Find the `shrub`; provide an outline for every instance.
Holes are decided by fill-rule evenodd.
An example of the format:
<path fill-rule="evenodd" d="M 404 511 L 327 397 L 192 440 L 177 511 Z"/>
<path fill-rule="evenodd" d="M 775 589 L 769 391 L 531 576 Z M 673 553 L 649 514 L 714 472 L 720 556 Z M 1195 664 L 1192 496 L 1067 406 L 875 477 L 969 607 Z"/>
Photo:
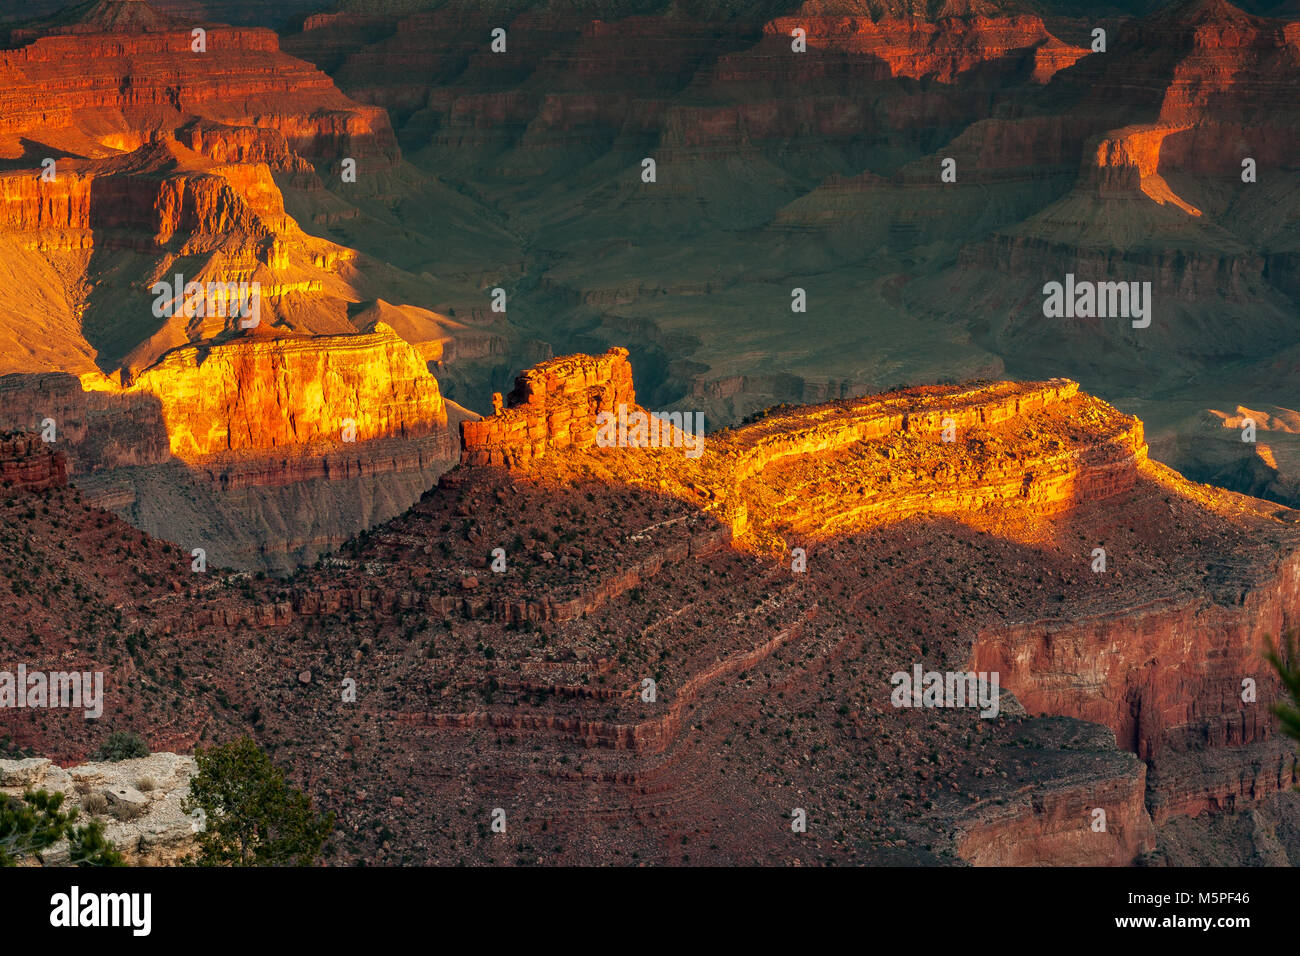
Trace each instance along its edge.
<path fill-rule="evenodd" d="M 104 815 L 108 810 L 108 801 L 106 796 L 101 793 L 88 793 L 80 800 L 81 808 L 86 812 L 93 815 Z"/>
<path fill-rule="evenodd" d="M 0 736 L 0 759 L 4 759 L 19 760 L 32 757 L 36 755 L 34 751 L 29 748 L 21 747 L 14 744 L 11 737 L 6 733 Z"/>
<path fill-rule="evenodd" d="M 68 832 L 70 860 L 74 865 L 83 867 L 96 866 L 125 866 L 122 855 L 104 836 L 104 824 L 98 820 L 93 820 L 84 826 L 73 829 Z"/>
<path fill-rule="evenodd" d="M 91 756 L 91 761 L 104 761 L 115 762 L 123 760 L 150 756 L 151 751 L 143 738 L 131 731 L 115 731 L 109 735 L 105 742 Z"/>
<path fill-rule="evenodd" d="M 117 801 L 110 801 L 109 808 L 109 813 L 115 818 L 122 821 L 130 821 L 143 815 L 148 809 L 148 804 L 140 804 Z"/>

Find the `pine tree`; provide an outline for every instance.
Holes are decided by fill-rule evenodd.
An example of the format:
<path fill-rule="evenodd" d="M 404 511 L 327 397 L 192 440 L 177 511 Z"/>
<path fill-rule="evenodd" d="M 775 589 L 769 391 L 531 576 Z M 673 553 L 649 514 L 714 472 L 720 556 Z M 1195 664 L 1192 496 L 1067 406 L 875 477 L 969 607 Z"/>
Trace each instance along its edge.
<path fill-rule="evenodd" d="M 182 807 L 188 815 L 201 810 L 202 827 L 198 836 L 199 854 L 193 862 L 199 865 L 273 866 L 278 865 L 309 865 L 319 854 L 333 827 L 333 814 L 316 814 L 307 795 L 287 784 L 284 774 L 250 738 L 244 737 L 228 743 L 195 751 L 197 771 L 190 783 L 190 793 Z"/>

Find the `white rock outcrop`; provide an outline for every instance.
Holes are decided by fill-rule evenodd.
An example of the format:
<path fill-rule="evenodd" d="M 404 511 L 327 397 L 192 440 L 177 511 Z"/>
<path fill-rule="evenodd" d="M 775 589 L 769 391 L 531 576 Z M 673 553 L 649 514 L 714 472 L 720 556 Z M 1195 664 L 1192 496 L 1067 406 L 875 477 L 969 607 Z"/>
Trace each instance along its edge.
<path fill-rule="evenodd" d="M 144 757 L 119 761 L 89 763 L 64 769 L 43 758 L 0 760 L 0 793 L 20 798 L 26 789 L 65 793 L 64 808 L 79 807 L 78 824 L 97 818 L 104 823 L 105 837 L 119 849 L 129 865 L 172 865 L 193 851 L 196 834 L 194 821 L 181 810 L 181 802 L 189 793 L 189 782 L 196 769 L 192 756 L 163 752 Z M 65 840 L 43 852 L 40 861 L 43 865 L 67 865 L 68 848 Z"/>

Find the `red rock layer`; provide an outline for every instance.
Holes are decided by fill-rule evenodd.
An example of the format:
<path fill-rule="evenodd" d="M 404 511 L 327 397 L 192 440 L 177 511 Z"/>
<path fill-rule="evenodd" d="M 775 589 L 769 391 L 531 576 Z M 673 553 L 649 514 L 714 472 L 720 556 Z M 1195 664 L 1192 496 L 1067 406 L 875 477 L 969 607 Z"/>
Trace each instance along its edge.
<path fill-rule="evenodd" d="M 25 247 L 43 250 L 98 247 L 133 249 L 150 253 L 164 246 L 181 255 L 200 254 L 220 249 L 232 254 L 236 243 L 246 248 L 250 262 L 273 263 L 273 237 L 280 234 L 298 235 L 296 227 L 286 215 L 281 196 L 266 165 L 235 165 L 179 170 L 169 163 L 169 149 L 161 144 L 143 148 L 126 164 L 88 164 L 66 159 L 54 182 L 45 182 L 27 171 L 0 175 L 0 230 L 20 235 Z"/>
<path fill-rule="evenodd" d="M 350 612 L 361 612 L 380 618 L 398 618 L 414 610 L 439 618 L 460 617 L 501 622 L 510 625 L 566 622 L 580 619 L 656 576 L 663 568 L 725 549 L 732 541 L 730 529 L 710 523 L 702 526 L 683 529 L 680 540 L 635 562 L 627 563 L 615 574 L 570 598 L 546 594 L 528 598 L 478 593 L 431 594 L 412 589 L 385 587 L 328 587 L 294 590 L 286 600 L 259 606 L 201 613 L 196 620 L 199 624 L 243 625 L 265 627 L 287 625 L 299 618 L 311 619 Z"/>
<path fill-rule="evenodd" d="M 1061 713 L 1104 724 L 1113 730 L 1120 745 L 1157 764 L 1165 751 L 1239 747 L 1269 739 L 1275 729 L 1271 706 L 1278 698 L 1279 686 L 1262 657 L 1266 637 L 1281 634 L 1293 624 L 1300 601 L 1300 555 L 1292 554 L 1279 564 L 1263 587 L 1250 587 L 1244 578 L 1239 603 L 1229 606 L 1207 600 L 1164 600 L 1142 607 L 1090 617 L 1075 615 L 1069 620 L 1037 622 L 996 629 L 975 639 L 971 669 L 997 672 L 1031 713 Z M 1253 680 L 1258 699 L 1243 702 L 1243 679 Z"/>
<path fill-rule="evenodd" d="M 1127 866 L 1156 847 L 1155 831 L 1146 807 L 1146 766 L 1133 759 L 1124 772 L 1068 781 L 1055 787 L 971 809 L 957 839 L 958 854 L 973 866 Z M 1104 829 L 1092 829 L 1098 807 L 1106 812 Z"/>
<path fill-rule="evenodd" d="M 246 451 L 215 455 L 194 463 L 194 471 L 225 490 L 280 487 L 319 480 L 345 481 L 387 475 L 423 472 L 430 469 L 444 470 L 456 462 L 460 450 L 454 431 L 436 426 L 418 426 L 413 422 L 409 434 L 378 438 L 325 448 L 320 441 L 275 450 L 264 450 L 251 454 Z M 347 539 L 346 534 L 322 543 L 337 546 Z M 419 427 L 431 427 L 424 435 L 415 434 Z"/>
<path fill-rule="evenodd" d="M 887 127 L 911 131 L 968 122 L 988 112 L 985 93 L 956 89 L 955 78 L 973 68 L 1043 82 L 1088 52 L 1052 38 L 1036 16 L 871 19 L 859 16 L 783 17 L 764 24 L 745 10 L 733 20 L 707 21 L 668 14 L 590 20 L 551 13 L 522 15 L 507 24 L 484 12 L 445 9 L 403 17 L 334 12 L 308 18 L 302 33 L 286 40 L 295 52 L 325 66 L 351 95 L 409 117 L 408 132 L 427 131 L 435 143 L 467 148 L 507 141 L 517 147 L 554 148 L 646 135 L 658 136 L 661 159 L 676 149 L 740 150 L 760 142 L 826 137 L 843 142 L 862 138 L 863 130 Z M 844 91 L 866 84 L 887 83 L 897 77 L 935 79 L 946 89 L 900 92 L 891 82 L 888 97 L 850 96 Z M 488 30 L 507 25 L 512 42 L 507 55 L 485 53 Z M 808 53 L 792 53 L 790 31 L 799 26 L 808 31 Z M 685 99 L 677 94 L 691 86 L 707 93 Z M 527 155 L 519 155 L 511 163 L 529 164 Z M 549 168 L 541 157 L 535 170 Z"/>
<path fill-rule="evenodd" d="M 188 346 L 173 350 L 124 389 L 96 376 L 86 388 L 75 376 L 59 373 L 0 377 L 0 427 L 36 429 L 46 417 L 54 420 L 60 445 L 69 450 L 74 475 L 165 464 L 179 457 L 222 487 L 274 486 L 320 478 L 348 478 L 428 467 L 433 462 L 454 461 L 457 449 L 438 384 L 416 350 L 380 323 L 371 334 L 280 338 L 253 336 L 213 347 Z M 356 427 L 343 441 L 347 419 Z"/>
<path fill-rule="evenodd" d="M 667 713 L 654 719 L 634 724 L 623 724 L 550 716 L 476 713 L 404 713 L 391 715 L 394 720 L 436 728 L 462 730 L 486 728 L 523 732 L 538 731 L 575 738 L 585 746 L 599 746 L 613 749 L 662 753 L 680 736 L 684 719 L 690 715 L 704 692 L 724 678 L 743 672 L 768 658 L 776 651 L 802 637 L 805 630 L 801 622 L 779 632 L 766 642 L 746 652 L 721 660 L 695 674 L 675 695 Z M 806 615 L 809 620 L 817 615 L 815 604 Z"/>
<path fill-rule="evenodd" d="M 90 195 L 93 177 L 68 170 L 56 178 L 54 182 L 42 182 L 38 175 L 28 172 L 0 175 L 0 230 L 7 232 L 27 232 L 45 230 L 85 230 L 89 229 L 91 200 Z"/>

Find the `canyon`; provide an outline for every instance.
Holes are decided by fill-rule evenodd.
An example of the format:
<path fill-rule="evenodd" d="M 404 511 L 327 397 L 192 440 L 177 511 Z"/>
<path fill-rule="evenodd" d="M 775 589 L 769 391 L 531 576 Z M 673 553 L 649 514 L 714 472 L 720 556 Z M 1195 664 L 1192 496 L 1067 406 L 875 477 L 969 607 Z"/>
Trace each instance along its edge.
<path fill-rule="evenodd" d="M 714 4 L 708 16 L 688 18 L 657 4 L 594 20 L 519 3 L 486 11 L 455 2 L 393 6 L 356 0 L 285 33 L 285 48 L 326 70 L 350 97 L 386 107 L 407 160 L 477 196 L 491 196 L 533 248 L 512 298 L 512 334 L 560 353 L 626 343 L 642 369 L 642 391 L 658 407 L 703 411 L 711 423 L 734 424 L 772 404 L 813 402 L 879 391 L 897 384 L 1009 376 L 1028 379 L 1065 375 L 1144 420 L 1172 466 L 1292 505 L 1289 456 L 1270 482 L 1247 454 L 1217 467 L 1203 461 L 1201 414 L 1227 405 L 1298 407 L 1275 364 L 1295 348 L 1295 87 L 1300 78 L 1295 12 L 1280 4 L 1251 4 L 1248 11 L 1220 0 L 1145 4 L 1132 16 L 1010 4 Z M 1042 321 L 1037 290 L 1068 273 L 1090 281 L 1151 281 L 1164 320 L 1141 332 L 1092 321 Z M 483 38 L 498 25 L 513 38 L 507 54 L 491 55 Z M 657 159 L 658 182 L 638 182 L 644 157 Z M 807 313 L 788 311 L 793 288 L 808 293 Z M 806 31 L 807 52 L 791 50 L 794 30 Z M 1104 53 L 1091 49 L 1097 27 L 1107 33 Z M 950 159 L 956 179 L 940 179 Z"/>
<path fill-rule="evenodd" d="M 1295 505 L 1294 455 L 1261 455 L 1207 437 L 1203 417 L 1216 407 L 1300 407 L 1281 373 L 1296 345 L 1292 170 L 1299 35 L 1284 13 L 1208 0 L 1159 5 L 1129 18 L 1002 4 L 718 4 L 703 18 L 652 1 L 598 16 L 523 1 L 486 9 L 457 1 L 396 4 L 359 0 L 261 28 L 239 4 L 94 0 L 65 13 L 5 26 L 0 61 L 9 99 L 0 104 L 0 283 L 15 294 L 0 325 L 0 374 L 61 372 L 131 383 L 176 351 L 212 343 L 244 348 L 236 322 L 210 317 L 154 317 L 149 286 L 178 272 L 193 281 L 258 283 L 266 328 L 332 348 L 382 322 L 425 357 L 443 396 L 483 414 L 517 369 L 558 354 L 627 345 L 652 404 L 733 425 L 771 405 L 848 398 L 906 383 L 1066 376 L 1144 420 L 1165 460 L 1191 476 Z M 1042 321 L 1037 290 L 1070 274 L 1087 281 L 1151 281 L 1159 320 L 1143 331 L 1085 319 Z M 316 556 L 245 520 L 230 561 L 280 573 Z M 286 487 L 292 474 L 330 474 L 304 445 L 287 468 L 259 458 L 243 469 Z M 332 507 L 329 481 L 297 493 L 304 518 Z M 147 529 L 177 541 L 191 532 L 161 513 Z M 514 41 L 494 55 L 484 38 L 500 25 Z M 303 536 L 335 545 L 370 518 L 339 531 Z M 642 158 L 657 159 L 658 182 L 640 183 Z M 508 292 L 509 312 L 489 308 L 492 289 Z M 791 290 L 807 294 L 807 312 L 789 312 Z M 1106 52 L 1092 51 L 1094 25 L 1107 30 Z M 201 54 L 190 49 L 194 25 L 210 40 Z M 1240 181 L 1245 157 L 1256 163 L 1256 182 Z M 398 495 L 399 508 L 414 502 L 415 481 Z M 806 53 L 792 50 L 793 31 L 805 31 Z M 955 182 L 939 178 L 945 160 L 955 162 Z M 218 5 L 241 25 L 221 26 Z"/>
<path fill-rule="evenodd" d="M 1276 865 L 1300 861 L 1299 765 L 1271 712 L 1284 693 L 1262 653 L 1296 626 L 1300 599 L 1299 234 L 1295 228 L 1300 26 L 1293 3 L 1178 0 L 1123 14 L 1100 4 L 854 0 L 559 5 L 531 0 L 347 0 L 261 8 L 241 0 L 38 0 L 0 21 L 0 643 L 31 666 L 104 672 L 106 718 L 0 711 L 0 741 L 56 761 L 40 773 L 66 788 L 108 729 L 139 730 L 178 791 L 193 747 L 247 732 L 340 822 L 326 862 L 380 864 Z M 891 705 L 889 674 L 914 667 L 1001 675 L 1000 715 Z M 1149 324 L 1042 312 L 1045 283 L 1149 282 Z M 654 408 L 708 421 L 698 455 L 668 441 L 600 442 L 602 417 Z M 256 289 L 258 321 L 176 307 L 187 282 Z M 126 831 L 135 862 L 174 862 L 185 844 L 172 813 L 157 847 Z M 484 823 L 499 807 L 513 836 L 495 841 Z"/>
<path fill-rule="evenodd" d="M 339 858 L 403 862 L 824 862 L 1096 865 L 1185 861 L 1198 852 L 1185 831 L 1193 819 L 1225 857 L 1247 863 L 1258 849 L 1239 832 L 1244 813 L 1290 833 L 1300 772 L 1294 747 L 1275 734 L 1270 709 L 1282 690 L 1260 655 L 1266 640 L 1295 626 L 1298 516 L 1286 507 L 1190 482 L 1149 458 L 1141 422 L 1063 380 L 931 386 L 775 412 L 743 427 L 710 433 L 698 459 L 669 446 L 604 447 L 594 441 L 597 409 L 636 396 L 624 350 L 546 361 L 522 374 L 494 416 L 464 423 L 461 461 L 412 507 L 282 582 L 214 568 L 194 574 L 188 553 L 130 530 L 65 484 L 5 492 L 0 603 L 27 628 L 25 656 L 99 666 L 114 726 L 144 727 L 154 747 L 183 750 L 246 725 L 343 821 Z M 889 673 L 913 666 L 1001 672 L 1001 714 L 891 706 Z M 62 761 L 82 759 L 99 731 L 55 710 L 4 721 L 15 742 Z M 519 842 L 508 849 L 472 822 L 491 807 L 505 808 Z M 807 808 L 808 833 L 790 833 L 790 807 Z M 1097 807 L 1107 814 L 1104 832 L 1089 826 Z M 58 612 L 41 604 L 51 589 L 61 597 Z M 110 563 L 75 557 L 116 551 Z"/>

